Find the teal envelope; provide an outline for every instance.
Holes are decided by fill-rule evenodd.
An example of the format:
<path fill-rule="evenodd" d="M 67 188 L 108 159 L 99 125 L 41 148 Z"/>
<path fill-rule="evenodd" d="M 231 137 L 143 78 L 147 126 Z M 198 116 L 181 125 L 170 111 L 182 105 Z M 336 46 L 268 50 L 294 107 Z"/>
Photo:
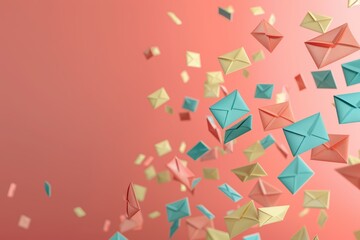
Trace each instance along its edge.
<path fill-rule="evenodd" d="M 206 145 L 206 144 L 201 141 L 200 141 L 192 148 L 187 152 L 187 155 L 191 157 L 193 160 L 197 160 L 199 158 L 211 149 Z"/>
<path fill-rule="evenodd" d="M 341 124 L 357 122 L 360 122 L 360 92 L 357 92 L 353 93 L 339 95 L 335 95 L 334 98 L 336 110 L 337 111 L 338 121 Z"/>
<path fill-rule="evenodd" d="M 261 240 L 260 234 L 259 233 L 255 233 L 255 234 L 248 235 L 243 237 L 243 240 Z"/>
<path fill-rule="evenodd" d="M 175 220 L 172 224 L 170 228 L 170 232 L 169 237 L 171 238 L 178 229 L 179 229 L 180 225 L 180 220 Z"/>
<path fill-rule="evenodd" d="M 268 148 L 269 147 L 275 143 L 275 140 L 271 134 L 268 135 L 261 140 L 260 139 L 260 143 L 264 149 Z"/>
<path fill-rule="evenodd" d="M 215 215 L 208 210 L 205 206 L 201 205 L 197 205 L 197 209 L 203 213 L 206 217 L 210 219 L 210 220 L 215 218 Z"/>
<path fill-rule="evenodd" d="M 198 106 L 199 101 L 196 99 L 191 98 L 189 97 L 185 97 L 183 104 L 183 108 L 192 112 L 195 112 Z"/>
<path fill-rule="evenodd" d="M 294 160 L 288 165 L 278 177 L 278 178 L 291 193 L 294 194 L 314 175 L 314 173 L 310 167 L 298 156 L 296 156 Z"/>
<path fill-rule="evenodd" d="M 51 189 L 51 184 L 49 182 L 45 181 L 44 186 L 45 192 L 48 197 L 51 197 L 52 192 Z"/>
<path fill-rule="evenodd" d="M 237 90 L 234 91 L 210 107 L 210 110 L 221 127 L 224 128 L 228 126 L 240 118 L 244 115 L 249 112 L 249 109 L 240 94 Z"/>
<path fill-rule="evenodd" d="M 270 99 L 272 98 L 272 94 L 274 89 L 274 84 L 257 84 L 256 88 L 255 97 L 255 98 Z"/>
<path fill-rule="evenodd" d="M 322 144 L 329 141 L 329 138 L 323 122 L 320 113 L 318 113 L 311 116 L 294 123 L 284 128 L 283 130 L 288 143 L 292 153 L 294 157 L 295 156 L 307 151 Z"/>
<path fill-rule="evenodd" d="M 355 85 L 360 83 L 360 59 L 354 61 L 342 64 L 342 68 L 346 82 L 347 86 Z"/>
<path fill-rule="evenodd" d="M 325 70 L 323 71 L 316 71 L 312 72 L 312 75 L 315 81 L 317 88 L 330 89 L 337 89 L 336 84 L 331 71 L 329 70 Z"/>
<path fill-rule="evenodd" d="M 127 238 L 123 236 L 120 232 L 116 232 L 109 240 L 129 240 Z"/>
<path fill-rule="evenodd" d="M 239 193 L 227 184 L 226 183 L 221 185 L 217 188 L 221 191 L 228 197 L 233 201 L 236 202 L 243 198 L 242 197 Z"/>
<path fill-rule="evenodd" d="M 168 219 L 169 222 L 174 222 L 180 219 L 191 215 L 189 203 L 188 198 L 184 198 L 175 202 L 167 204 L 166 207 Z"/>
<path fill-rule="evenodd" d="M 201 180 L 200 176 L 199 178 L 195 178 L 192 182 L 191 188 L 194 189 L 198 184 Z"/>
<path fill-rule="evenodd" d="M 248 132 L 252 129 L 252 115 L 249 115 L 248 117 L 231 127 L 225 131 L 224 144 L 225 144 L 244 134 Z"/>

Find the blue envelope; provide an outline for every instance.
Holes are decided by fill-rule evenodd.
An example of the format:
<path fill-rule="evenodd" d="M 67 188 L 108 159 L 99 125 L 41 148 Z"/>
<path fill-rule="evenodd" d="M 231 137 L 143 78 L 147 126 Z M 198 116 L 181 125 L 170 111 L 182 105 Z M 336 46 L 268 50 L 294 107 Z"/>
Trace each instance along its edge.
<path fill-rule="evenodd" d="M 210 110 L 221 127 L 224 128 L 228 126 L 249 112 L 249 109 L 240 94 L 237 90 L 235 90 L 227 96 L 222 99 L 210 107 Z"/>
<path fill-rule="evenodd" d="M 201 205 L 197 205 L 197 209 L 203 213 L 206 217 L 210 219 L 210 220 L 215 218 L 215 215 L 208 210 L 205 206 Z"/>
<path fill-rule="evenodd" d="M 191 98 L 189 97 L 185 97 L 183 104 L 183 108 L 192 112 L 195 112 L 198 106 L 199 101 L 196 99 Z"/>
<path fill-rule="evenodd" d="M 311 116 L 294 123 L 284 128 L 283 130 L 291 151 L 294 156 L 298 155 L 320 145 L 329 141 L 329 138 L 322 119 L 320 113 L 318 113 Z"/>
<path fill-rule="evenodd" d="M 238 137 L 248 132 L 252 129 L 252 115 L 250 115 L 243 120 L 233 126 L 225 131 L 224 144 L 225 144 Z"/>
<path fill-rule="evenodd" d="M 347 86 L 355 85 L 360 83 L 360 59 L 354 61 L 342 64 L 342 68 L 346 82 Z"/>
<path fill-rule="evenodd" d="M 312 72 L 312 75 L 315 81 L 317 88 L 330 89 L 335 89 L 337 88 L 336 85 L 334 78 L 331 71 L 330 70 L 326 70 L 324 71 L 316 71 Z"/>
<path fill-rule="evenodd" d="M 167 204 L 166 207 L 168 219 L 169 222 L 174 222 L 180 219 L 191 215 L 189 203 L 188 198 L 184 198 L 175 202 Z"/>
<path fill-rule="evenodd" d="M 275 143 L 275 140 L 271 134 L 268 135 L 261 140 L 260 139 L 260 143 L 264 149 L 266 149 Z"/>
<path fill-rule="evenodd" d="M 117 232 L 108 240 L 129 240 L 119 232 Z"/>
<path fill-rule="evenodd" d="M 255 97 L 255 98 L 270 99 L 272 98 L 272 96 L 274 88 L 274 84 L 257 84 L 256 88 Z"/>
<path fill-rule="evenodd" d="M 294 194 L 314 175 L 314 173 L 310 167 L 298 156 L 296 156 L 294 160 L 288 165 L 278 177 L 278 178 L 291 193 Z"/>
<path fill-rule="evenodd" d="M 195 178 L 192 182 L 191 187 L 191 189 L 194 189 L 198 184 L 201 180 L 200 176 L 199 178 Z"/>
<path fill-rule="evenodd" d="M 177 220 L 173 222 L 170 228 L 170 232 L 169 237 L 171 238 L 178 229 L 179 229 L 180 225 L 180 220 Z"/>
<path fill-rule="evenodd" d="M 339 95 L 335 95 L 334 98 L 336 110 L 337 111 L 338 121 L 341 124 L 357 122 L 360 122 L 360 92 L 357 92 L 353 93 Z"/>
<path fill-rule="evenodd" d="M 206 145 L 206 144 L 201 141 L 200 141 L 192 148 L 187 152 L 187 155 L 191 157 L 193 160 L 197 160 L 199 158 L 211 149 Z"/>
<path fill-rule="evenodd" d="M 227 184 L 226 183 L 221 185 L 217 188 L 221 191 L 228 197 L 233 201 L 236 202 L 243 198 L 242 197 L 239 193 Z"/>
<path fill-rule="evenodd" d="M 260 234 L 259 233 L 255 233 L 255 234 L 248 235 L 243 237 L 243 240 L 261 240 Z"/>

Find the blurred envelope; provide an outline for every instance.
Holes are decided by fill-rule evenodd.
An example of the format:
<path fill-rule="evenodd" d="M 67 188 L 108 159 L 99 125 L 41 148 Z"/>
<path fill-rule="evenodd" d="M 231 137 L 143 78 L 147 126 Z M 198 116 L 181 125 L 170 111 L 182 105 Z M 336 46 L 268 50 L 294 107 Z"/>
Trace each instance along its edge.
<path fill-rule="evenodd" d="M 165 140 L 160 142 L 156 144 L 155 145 L 155 149 L 159 157 L 160 157 L 167 154 L 171 152 L 172 150 L 171 146 L 168 140 Z"/>
<path fill-rule="evenodd" d="M 183 165 L 177 157 L 175 157 L 172 161 L 167 164 L 167 167 L 174 176 L 174 178 L 187 187 L 187 189 L 191 191 L 192 190 L 191 185 L 192 180 L 195 176 L 193 172 L 189 169 Z"/>
<path fill-rule="evenodd" d="M 356 164 L 354 165 L 353 165 L 341 168 L 340 169 L 336 169 L 338 173 L 339 173 L 354 185 L 359 189 L 360 189 L 360 164 Z"/>
<path fill-rule="evenodd" d="M 190 67 L 200 68 L 201 66 L 201 61 L 200 54 L 195 52 L 189 51 L 188 52 L 187 50 L 186 55 L 187 66 Z"/>
<path fill-rule="evenodd" d="M 336 84 L 333 76 L 331 70 L 326 70 L 324 71 L 317 71 L 311 72 L 312 75 L 315 81 L 317 88 L 326 89 L 337 89 Z"/>
<path fill-rule="evenodd" d="M 174 222 L 180 219 L 191 215 L 189 203 L 188 198 L 184 198 L 175 202 L 167 204 L 166 207 L 168 219 L 169 222 Z"/>
<path fill-rule="evenodd" d="M 317 222 L 320 227 L 323 227 L 326 222 L 328 218 L 328 217 L 325 211 L 323 210 L 321 210 L 318 217 L 318 221 Z"/>
<path fill-rule="evenodd" d="M 157 173 L 157 182 L 159 183 L 163 183 L 170 182 L 172 179 L 172 177 L 169 171 L 167 170 Z"/>
<path fill-rule="evenodd" d="M 341 124 L 357 122 L 360 122 L 360 92 L 354 92 L 356 93 L 352 93 L 337 95 L 334 96 L 335 105 L 337 113 L 338 118 L 338 122 Z"/>
<path fill-rule="evenodd" d="M 226 183 L 221 185 L 217 188 L 221 191 L 233 201 L 236 202 L 243 198 L 242 197 L 239 193 L 227 184 Z"/>
<path fill-rule="evenodd" d="M 170 99 L 165 89 L 166 88 L 161 88 L 156 91 L 152 93 L 147 97 L 150 103 L 154 109 L 158 108 L 159 107 L 165 103 Z"/>
<path fill-rule="evenodd" d="M 272 94 L 274 89 L 274 84 L 257 84 L 256 87 L 255 98 L 270 99 L 272 98 Z"/>
<path fill-rule="evenodd" d="M 348 135 L 329 134 L 330 141 L 323 144 L 317 147 L 312 149 L 311 154 L 311 159 L 315 160 L 333 162 L 343 163 L 347 163 L 348 161 L 348 151 L 349 139 L 349 135 Z"/>
<path fill-rule="evenodd" d="M 355 6 L 359 6 L 360 4 L 360 0 L 348 0 L 348 7 L 350 8 Z"/>
<path fill-rule="evenodd" d="M 206 144 L 201 141 L 199 141 L 196 145 L 187 152 L 187 155 L 193 159 L 193 160 L 197 160 L 198 159 L 202 156 L 211 149 L 206 145 Z"/>
<path fill-rule="evenodd" d="M 347 23 L 340 26 L 323 34 L 308 41 L 305 44 L 315 63 L 318 68 L 323 67 L 338 60 L 355 52 L 359 50 L 359 45 L 352 34 Z"/>
<path fill-rule="evenodd" d="M 332 18 L 327 16 L 323 16 L 309 11 L 304 18 L 300 26 L 317 32 L 322 33 L 326 32 L 328 28 L 332 21 Z"/>
<path fill-rule="evenodd" d="M 234 10 L 232 6 L 229 6 L 225 8 L 219 7 L 218 9 L 218 13 L 224 17 L 231 21 L 233 16 Z"/>
<path fill-rule="evenodd" d="M 259 24 L 253 31 L 251 34 L 268 50 L 271 52 L 275 49 L 278 44 L 279 44 L 283 37 L 273 26 L 263 19 Z"/>
<path fill-rule="evenodd" d="M 212 72 L 207 72 L 206 75 L 207 80 L 204 82 L 207 84 L 213 85 L 216 84 L 220 84 L 224 83 L 224 79 L 221 71 L 216 71 Z"/>
<path fill-rule="evenodd" d="M 227 74 L 234 72 L 247 67 L 251 65 L 251 63 L 246 52 L 244 48 L 243 47 L 230 52 L 225 54 L 219 57 L 218 58 L 219 61 L 222 67 L 224 73 Z"/>
<path fill-rule="evenodd" d="M 275 143 L 275 140 L 271 134 L 268 135 L 261 140 L 260 139 L 260 143 L 264 149 L 266 149 Z"/>
<path fill-rule="evenodd" d="M 109 240 L 129 240 L 119 232 L 117 232 L 113 235 L 112 236 Z"/>
<path fill-rule="evenodd" d="M 240 118 L 244 115 L 249 112 L 249 109 L 245 102 L 238 91 L 236 90 L 235 90 L 227 96 L 223 98 L 210 107 L 210 110 L 221 127 L 224 128 L 228 126 Z"/>
<path fill-rule="evenodd" d="M 220 178 L 218 169 L 216 168 L 203 168 L 203 175 L 205 179 L 219 180 L 218 179 Z"/>
<path fill-rule="evenodd" d="M 291 240 L 310 240 L 306 227 L 305 226 L 303 227 L 297 232 L 296 233 L 294 236 L 292 236 Z"/>
<path fill-rule="evenodd" d="M 216 84 L 209 84 L 205 83 L 204 86 L 204 98 L 218 98 L 220 95 L 220 85 Z"/>
<path fill-rule="evenodd" d="M 120 221 L 120 232 L 123 233 L 127 231 L 134 230 L 141 230 L 143 225 L 143 217 L 141 211 L 138 212 L 130 218 L 122 218 Z"/>
<path fill-rule="evenodd" d="M 201 205 L 198 205 L 196 206 L 198 210 L 202 212 L 208 219 L 214 219 L 215 217 L 215 215 L 208 210 L 205 206 Z"/>
<path fill-rule="evenodd" d="M 304 193 L 304 198 L 303 207 L 306 208 L 323 208 L 328 209 L 329 207 L 330 195 L 330 191 L 320 190 L 305 190 Z"/>
<path fill-rule="evenodd" d="M 218 148 L 215 147 L 213 148 L 200 157 L 200 160 L 203 161 L 212 160 L 216 160 L 218 157 Z"/>
<path fill-rule="evenodd" d="M 284 205 L 286 206 L 279 206 L 271 207 L 259 208 L 259 227 L 269 224 L 283 221 L 283 219 L 284 219 L 289 207 L 291 207 L 288 205 Z"/>
<path fill-rule="evenodd" d="M 263 169 L 259 163 L 254 163 L 256 164 L 252 164 L 234 169 L 230 170 L 243 182 L 245 182 L 247 181 L 265 176 L 267 176 L 267 174 L 264 169 Z"/>
<path fill-rule="evenodd" d="M 293 156 L 295 156 L 307 151 L 324 143 L 330 141 L 327 133 L 322 119 L 320 113 L 317 113 L 313 115 L 299 121 L 291 125 L 284 128 L 283 130 Z"/>
<path fill-rule="evenodd" d="M 248 229 L 258 224 L 258 212 L 255 206 L 253 201 L 251 201 L 246 204 L 242 206 L 225 217 L 225 222 L 230 238 L 233 238 Z"/>
<path fill-rule="evenodd" d="M 259 108 L 259 110 L 261 121 L 265 132 L 266 131 L 281 128 L 282 128 L 291 124 L 295 121 L 290 103 L 288 102 L 282 102 L 284 103 L 280 103 Z"/>
<path fill-rule="evenodd" d="M 250 9 L 253 15 L 257 16 L 259 15 L 263 15 L 265 13 L 264 9 L 260 6 L 255 6 L 257 7 L 251 7 Z"/>
<path fill-rule="evenodd" d="M 256 202 L 266 207 L 272 206 L 276 204 L 277 201 L 282 193 L 282 191 L 273 186 L 269 183 L 264 181 L 260 178 L 259 180 L 255 185 L 248 196 Z"/>
<path fill-rule="evenodd" d="M 230 240 L 229 234 L 226 232 L 221 231 L 211 228 L 207 228 L 207 231 L 206 240 Z"/>
<path fill-rule="evenodd" d="M 355 85 L 356 84 L 360 84 L 360 59 L 357 60 L 342 64 L 342 68 L 343 72 L 346 82 L 347 86 Z"/>
<path fill-rule="evenodd" d="M 188 218 L 186 221 L 186 222 L 188 230 L 188 239 L 191 240 L 202 240 L 206 237 L 207 231 L 206 229 L 209 228 L 213 228 L 214 226 L 213 221 L 204 216 L 201 216 L 197 217 Z"/>
<path fill-rule="evenodd" d="M 249 115 L 248 117 L 231 127 L 225 131 L 224 144 L 225 144 L 246 133 L 252 130 L 252 115 Z"/>
<path fill-rule="evenodd" d="M 251 162 L 257 159 L 263 155 L 265 154 L 265 150 L 262 145 L 258 140 L 257 142 L 256 142 L 247 148 L 243 151 L 244 154 L 247 158 L 249 162 Z"/>
<path fill-rule="evenodd" d="M 140 211 L 140 206 L 136 197 L 136 195 L 134 189 L 133 183 L 130 183 L 127 190 L 126 201 L 126 208 L 127 218 L 131 218 L 137 213 Z"/>

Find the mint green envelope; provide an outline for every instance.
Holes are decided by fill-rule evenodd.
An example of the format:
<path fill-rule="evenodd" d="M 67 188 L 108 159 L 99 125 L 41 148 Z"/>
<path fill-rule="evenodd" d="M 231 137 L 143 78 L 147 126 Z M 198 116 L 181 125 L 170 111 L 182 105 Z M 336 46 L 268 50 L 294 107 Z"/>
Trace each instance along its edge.
<path fill-rule="evenodd" d="M 226 96 L 210 107 L 210 110 L 221 127 L 224 128 L 228 126 L 240 118 L 244 115 L 249 112 L 249 109 L 240 94 L 237 90 L 235 90 L 227 96 Z"/>
<path fill-rule="evenodd" d="M 197 160 L 199 158 L 211 149 L 206 145 L 206 144 L 201 141 L 200 141 L 192 148 L 187 152 L 187 155 L 191 157 L 193 160 Z"/>
<path fill-rule="evenodd" d="M 208 210 L 205 206 L 201 205 L 198 205 L 196 206 L 198 210 L 202 212 L 206 217 L 210 219 L 210 220 L 215 218 L 215 215 Z"/>
<path fill-rule="evenodd" d="M 123 236 L 120 232 L 116 232 L 109 240 L 129 240 L 127 238 Z"/>
<path fill-rule="evenodd" d="M 275 143 L 275 140 L 271 134 L 268 135 L 261 140 L 260 139 L 260 143 L 264 149 L 266 149 Z"/>
<path fill-rule="evenodd" d="M 310 167 L 298 156 L 296 156 L 294 160 L 288 165 L 278 177 L 278 178 L 291 193 L 294 194 L 314 175 L 314 173 Z"/>
<path fill-rule="evenodd" d="M 360 83 L 360 59 L 354 61 L 342 64 L 342 68 L 346 82 L 347 86 L 355 85 Z"/>
<path fill-rule="evenodd" d="M 195 112 L 198 106 L 199 101 L 196 99 L 194 99 L 189 97 L 185 97 L 182 108 L 188 110 L 192 112 Z"/>
<path fill-rule="evenodd" d="M 292 124 L 284 128 L 283 130 L 293 156 L 295 156 L 307 151 L 324 143 L 330 141 L 322 119 L 320 113 L 318 113 L 313 115 Z"/>
<path fill-rule="evenodd" d="M 252 129 L 252 115 L 249 115 L 248 117 L 231 127 L 225 131 L 224 144 L 225 144 L 244 134 L 248 132 Z"/>
<path fill-rule="evenodd" d="M 341 124 L 357 122 L 360 122 L 360 92 L 354 92 L 356 93 L 352 93 L 337 95 L 334 96 L 335 105 L 337 113 L 338 118 L 338 122 Z"/>
<path fill-rule="evenodd" d="M 315 81 L 317 88 L 328 89 L 337 89 L 336 84 L 331 71 L 329 70 L 326 70 L 322 71 L 315 71 L 311 73 Z"/>
<path fill-rule="evenodd" d="M 225 183 L 221 185 L 217 188 L 221 191 L 228 197 L 233 201 L 236 202 L 243 198 L 242 197 L 239 193 L 230 186 L 227 184 Z"/>
<path fill-rule="evenodd" d="M 180 220 L 175 220 L 172 224 L 170 228 L 170 232 L 169 237 L 171 238 L 178 229 L 179 229 L 180 225 Z"/>
<path fill-rule="evenodd" d="M 272 94 L 274 89 L 274 84 L 257 84 L 256 87 L 255 98 L 270 99 L 272 98 Z"/>
<path fill-rule="evenodd" d="M 166 207 L 168 219 L 169 222 L 174 222 L 180 219 L 191 215 L 189 203 L 188 198 L 184 198 L 175 202 L 167 204 Z"/>

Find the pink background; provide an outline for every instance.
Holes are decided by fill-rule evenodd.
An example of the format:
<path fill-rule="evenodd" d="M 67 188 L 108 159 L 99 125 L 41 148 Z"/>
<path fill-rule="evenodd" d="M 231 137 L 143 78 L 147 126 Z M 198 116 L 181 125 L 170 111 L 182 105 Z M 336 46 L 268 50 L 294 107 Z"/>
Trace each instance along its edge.
<path fill-rule="evenodd" d="M 350 134 L 350 154 L 357 155 L 359 138 L 359 123 L 338 125 L 335 109 L 332 105 L 333 95 L 359 91 L 360 85 L 346 87 L 340 64 L 360 57 L 359 52 L 323 68 L 332 70 L 338 86 L 337 90 L 316 89 L 310 73 L 317 69 L 303 42 L 319 34 L 298 26 L 308 10 L 334 17 L 330 29 L 347 22 L 355 37 L 360 41 L 359 14 L 360 8 L 347 9 L 347 0 L 329 2 L 325 0 L 309 1 L 211 1 L 205 0 L 189 1 L 114 1 L 96 1 L 2 0 L 0 4 L 0 108 L 2 113 L 0 119 L 0 194 L 0 239 L 107 239 L 118 229 L 119 217 L 125 210 L 123 196 L 130 181 L 148 187 L 146 199 L 141 204 L 145 218 L 143 230 L 124 233 L 130 239 L 167 239 L 170 225 L 166 219 L 165 204 L 189 196 L 193 216 L 202 215 L 194 206 L 203 204 L 216 214 L 215 227 L 225 231 L 224 216 L 227 211 L 238 207 L 216 188 L 226 181 L 243 195 L 240 205 L 248 201 L 247 195 L 257 181 L 242 183 L 228 170 L 248 164 L 241 150 L 267 135 L 262 130 L 257 108 L 274 103 L 275 96 L 285 84 L 288 88 L 295 116 L 298 120 L 320 111 L 329 133 Z M 249 230 L 235 239 L 259 230 L 263 240 L 288 239 L 305 224 L 312 239 L 317 233 L 320 239 L 354 239 L 353 231 L 360 229 L 359 212 L 360 191 L 333 170 L 345 165 L 309 160 L 309 152 L 300 155 L 317 174 L 293 197 L 276 178 L 293 158 L 284 159 L 273 145 L 259 161 L 270 176 L 263 178 L 284 191 L 278 205 L 292 205 L 283 222 Z M 238 89 L 251 109 L 254 119 L 254 129 L 244 137 L 239 138 L 234 153 L 209 162 L 195 162 L 177 151 L 181 141 L 185 141 L 190 148 L 201 139 L 211 147 L 218 145 L 215 139 L 208 133 L 205 118 L 210 113 L 208 107 L 218 99 L 203 99 L 203 85 L 207 71 L 221 70 L 217 56 L 244 46 L 249 56 L 261 49 L 265 51 L 266 59 L 249 67 L 250 77 L 245 80 L 240 71 L 226 76 L 226 86 L 230 91 Z M 165 170 L 165 165 L 174 155 L 189 160 L 189 167 L 200 177 L 203 167 L 219 167 L 221 179 L 217 181 L 202 180 L 194 196 L 180 191 L 178 182 L 159 185 L 156 180 L 146 181 L 142 166 L 136 166 L 132 163 L 139 153 L 155 156 L 154 165 L 158 171 Z M 331 189 L 331 198 L 328 221 L 322 229 L 317 224 L 318 210 L 311 210 L 307 216 L 300 218 L 304 189 Z M 285 37 L 271 55 L 249 34 L 263 18 L 268 19 L 272 12 L 276 17 L 275 26 Z M 169 115 L 161 108 L 153 111 L 146 96 L 161 87 L 165 87 L 172 99 L 167 104 L 175 109 L 175 115 Z M 191 114 L 191 121 L 181 122 L 178 117 L 184 96 L 199 98 L 200 102 L 197 112 Z M 256 83 L 275 83 L 273 100 L 253 99 Z M 187 68 L 185 56 L 186 49 L 201 53 L 202 69 Z M 163 157 L 157 157 L 153 144 L 168 138 L 174 151 Z M 233 5 L 235 12 L 232 23 L 217 14 L 217 7 Z M 149 60 L 144 59 L 143 51 L 152 46 L 159 46 L 162 55 Z M 16 226 L 21 213 L 32 218 L 30 229 L 25 230 Z M 294 78 L 300 72 L 309 88 L 299 93 Z M 183 22 L 182 26 L 175 25 L 167 15 L 167 11 L 174 11 Z M 187 229 L 184 221 L 173 239 L 186 239 Z M 53 185 L 53 197 L 47 198 L 43 189 L 45 179 Z M 248 8 L 261 5 L 266 13 L 262 16 L 253 16 Z M 17 184 L 16 196 L 10 200 L 6 196 L 11 181 Z M 73 207 L 81 206 L 88 214 L 80 219 L 73 214 Z M 271 132 L 278 142 L 287 144 L 281 129 Z M 180 76 L 181 70 L 187 70 L 191 79 L 187 84 L 182 83 Z M 105 233 L 101 230 L 106 218 L 112 221 L 111 230 Z M 147 214 L 156 209 L 163 215 L 157 219 L 148 219 Z"/>

